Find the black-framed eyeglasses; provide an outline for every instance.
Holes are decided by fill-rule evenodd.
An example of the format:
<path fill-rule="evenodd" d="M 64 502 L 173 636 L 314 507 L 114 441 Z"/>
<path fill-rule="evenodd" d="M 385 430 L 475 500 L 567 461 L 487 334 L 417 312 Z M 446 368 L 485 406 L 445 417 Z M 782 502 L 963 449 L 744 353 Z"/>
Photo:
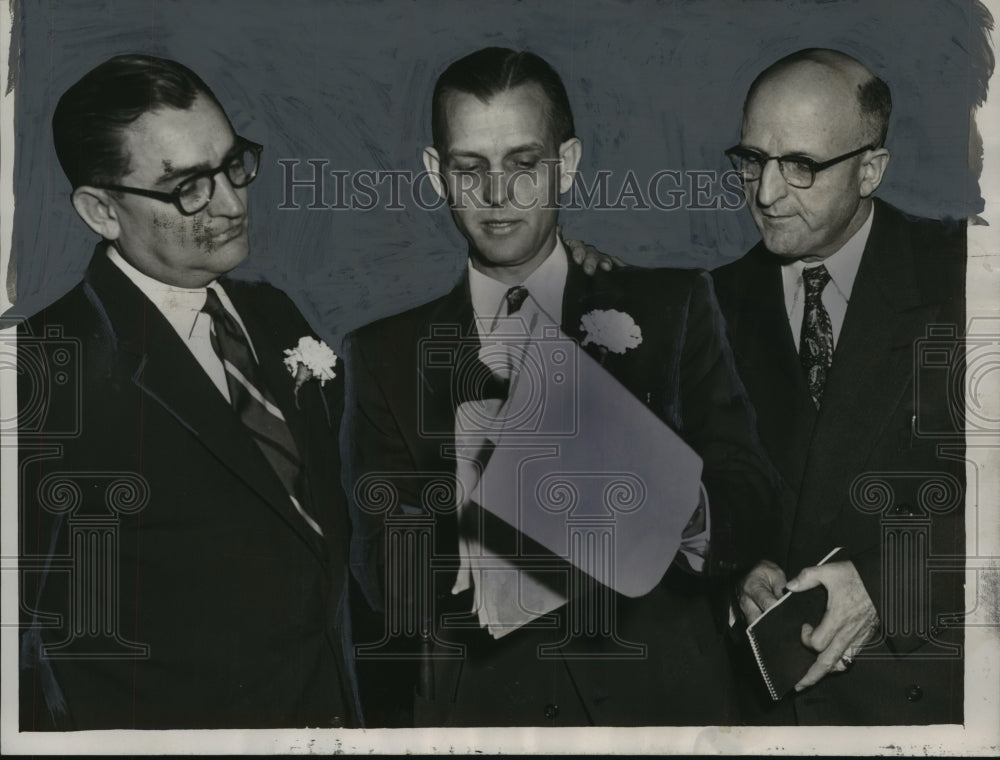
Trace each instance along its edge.
<path fill-rule="evenodd" d="M 221 172 L 225 174 L 232 187 L 237 189 L 249 185 L 255 178 L 259 170 L 262 145 L 238 136 L 237 144 L 218 167 L 197 172 L 185 178 L 170 193 L 118 185 L 95 185 L 96 188 L 134 194 L 172 204 L 184 215 L 194 215 L 207 207 L 214 195 L 216 187 L 215 176 Z"/>
<path fill-rule="evenodd" d="M 725 151 L 726 156 L 730 159 L 734 167 L 742 176 L 744 183 L 759 180 L 762 175 L 764 167 L 771 160 L 777 161 L 780 173 L 786 182 L 793 187 L 804 189 L 811 187 L 815 179 L 816 173 L 870 150 L 874 150 L 876 146 L 870 144 L 858 149 L 821 162 L 799 155 L 770 156 L 742 146 L 735 146 Z"/>

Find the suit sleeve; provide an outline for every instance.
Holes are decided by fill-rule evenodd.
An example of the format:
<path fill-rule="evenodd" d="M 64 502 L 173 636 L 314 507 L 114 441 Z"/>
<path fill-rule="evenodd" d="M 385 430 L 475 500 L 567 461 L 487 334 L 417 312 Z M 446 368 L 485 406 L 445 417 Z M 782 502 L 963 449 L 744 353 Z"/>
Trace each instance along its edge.
<path fill-rule="evenodd" d="M 777 533 L 776 475 L 767 461 L 757 436 L 752 408 L 736 370 L 733 355 L 725 336 L 725 324 L 708 273 L 700 272 L 693 281 L 688 308 L 681 363 L 682 435 L 703 459 L 702 479 L 708 494 L 711 532 L 707 570 L 712 576 L 746 571 L 758 557 L 767 554 Z"/>
<path fill-rule="evenodd" d="M 355 333 L 345 339 L 343 349 L 346 365 L 345 415 L 341 435 L 344 486 L 347 493 L 352 527 L 350 558 L 352 580 L 359 588 L 365 604 L 354 603 L 352 610 L 356 643 L 362 650 L 376 648 L 388 638 L 389 616 L 386 607 L 399 609 L 399 605 L 386 598 L 386 517 L 401 508 L 400 500 L 414 498 L 400 486 L 409 479 L 391 477 L 397 473 L 413 472 L 414 466 L 389 404 L 368 360 L 365 341 Z M 414 639 L 388 641 L 395 654 L 393 658 L 371 657 L 358 659 L 362 704 L 368 726 L 404 726 L 412 723 L 412 703 L 416 672 L 413 655 L 418 642 Z"/>
<path fill-rule="evenodd" d="M 19 480 L 18 551 L 21 564 L 20 574 L 19 723 L 21 731 L 75 730 L 77 726 L 50 660 L 43 655 L 45 645 L 69 635 L 67 624 L 70 611 L 65 601 L 69 598 L 65 571 L 60 572 L 58 558 L 69 555 L 64 515 L 55 509 L 66 498 L 72 499 L 81 486 L 74 473 L 93 468 L 84 455 L 94 448 L 77 445 L 80 437 L 69 435 L 81 411 L 71 382 L 58 383 L 47 356 L 63 342 L 73 349 L 72 341 L 45 338 L 45 326 L 63 327 L 65 320 L 44 316 L 18 327 L 18 364 L 22 369 L 17 378 L 19 424 L 18 437 Z M 78 352 L 71 351 L 67 372 L 75 379 L 80 368 Z M 61 616 L 61 626 L 53 628 L 53 615 Z"/>

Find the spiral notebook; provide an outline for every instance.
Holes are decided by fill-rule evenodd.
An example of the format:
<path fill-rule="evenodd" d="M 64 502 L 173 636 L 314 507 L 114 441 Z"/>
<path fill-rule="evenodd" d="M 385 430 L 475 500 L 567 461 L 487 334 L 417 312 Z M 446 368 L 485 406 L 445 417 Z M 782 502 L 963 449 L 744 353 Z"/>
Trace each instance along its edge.
<path fill-rule="evenodd" d="M 802 592 L 787 592 L 771 607 L 747 627 L 747 636 L 758 667 L 772 700 L 778 701 L 784 697 L 806 673 L 816 659 L 817 653 L 801 643 L 801 627 L 804 622 L 817 626 L 826 611 L 827 595 L 826 588 L 821 585 Z M 834 549 L 817 564 L 823 565 L 840 551 L 840 547 Z"/>

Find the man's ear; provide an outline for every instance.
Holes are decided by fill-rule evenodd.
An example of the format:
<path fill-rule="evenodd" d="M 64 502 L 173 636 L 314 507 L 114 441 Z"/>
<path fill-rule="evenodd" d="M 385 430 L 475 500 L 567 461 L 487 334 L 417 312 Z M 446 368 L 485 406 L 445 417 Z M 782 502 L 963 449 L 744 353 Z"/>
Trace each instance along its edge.
<path fill-rule="evenodd" d="M 80 186 L 74 190 L 71 196 L 72 203 L 77 213 L 90 228 L 101 237 L 108 240 L 114 240 L 118 238 L 121 231 L 116 209 L 107 191 L 87 186 Z"/>
<path fill-rule="evenodd" d="M 861 164 L 860 191 L 861 197 L 866 198 L 872 195 L 879 187 L 889 162 L 890 154 L 886 148 L 878 148 L 866 155 Z"/>
<path fill-rule="evenodd" d="M 569 191 L 573 183 L 577 169 L 582 153 L 582 145 L 579 139 L 574 137 L 563 142 L 559 147 L 560 165 L 559 190 L 561 194 Z"/>
<path fill-rule="evenodd" d="M 423 162 L 427 172 L 430 177 L 433 188 L 442 200 L 448 201 L 448 194 L 446 184 L 440 167 L 441 163 L 439 155 L 436 149 L 431 146 L 427 146 L 423 152 Z"/>

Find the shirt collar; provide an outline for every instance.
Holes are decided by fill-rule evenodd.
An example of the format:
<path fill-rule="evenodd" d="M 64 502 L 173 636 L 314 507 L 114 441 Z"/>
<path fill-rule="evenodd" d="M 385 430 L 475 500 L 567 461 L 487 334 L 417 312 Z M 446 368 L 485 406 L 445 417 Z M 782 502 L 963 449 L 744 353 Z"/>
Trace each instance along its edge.
<path fill-rule="evenodd" d="M 800 260 L 791 261 L 782 268 L 787 300 L 789 288 L 794 292 L 799 285 L 803 270 L 821 265 L 825 266 L 837 290 L 844 295 L 845 300 L 849 299 L 873 223 L 874 205 L 873 203 L 866 220 L 855 234 L 837 251 L 821 262 L 808 264 Z"/>
<path fill-rule="evenodd" d="M 206 287 L 196 288 L 182 288 L 158 281 L 142 272 L 125 260 L 113 245 L 108 245 L 106 250 L 109 260 L 119 268 L 125 275 L 157 308 L 180 335 L 185 339 L 190 336 L 207 298 L 207 287 L 211 287 L 217 294 L 225 309 L 239 320 L 239 316 L 223 288 L 215 280 Z"/>
<path fill-rule="evenodd" d="M 567 256 L 561 241 L 557 236 L 554 247 L 547 257 L 521 285 L 527 288 L 530 296 L 549 317 L 558 325 L 561 321 L 563 296 L 568 268 Z M 473 309 L 478 320 L 491 320 L 503 314 L 505 294 L 511 286 L 498 281 L 481 272 L 473 266 L 470 258 L 468 263 L 469 283 Z"/>

